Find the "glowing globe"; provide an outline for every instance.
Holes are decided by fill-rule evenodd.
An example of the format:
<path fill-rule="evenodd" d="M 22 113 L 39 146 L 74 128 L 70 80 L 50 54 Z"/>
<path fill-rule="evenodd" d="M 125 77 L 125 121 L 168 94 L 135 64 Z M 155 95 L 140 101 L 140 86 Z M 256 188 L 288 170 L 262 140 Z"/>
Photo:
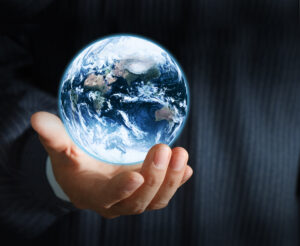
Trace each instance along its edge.
<path fill-rule="evenodd" d="M 167 51 L 157 44 L 147 39 L 138 36 L 126 35 L 108 36 L 90 44 L 85 48 L 71 61 L 62 78 L 59 91 L 59 114 L 72 141 L 88 154 L 101 161 L 113 164 L 134 164 L 143 162 L 149 149 L 157 143 L 164 143 L 171 146 L 182 130 L 188 114 L 189 104 L 189 94 L 187 81 L 177 62 Z"/>

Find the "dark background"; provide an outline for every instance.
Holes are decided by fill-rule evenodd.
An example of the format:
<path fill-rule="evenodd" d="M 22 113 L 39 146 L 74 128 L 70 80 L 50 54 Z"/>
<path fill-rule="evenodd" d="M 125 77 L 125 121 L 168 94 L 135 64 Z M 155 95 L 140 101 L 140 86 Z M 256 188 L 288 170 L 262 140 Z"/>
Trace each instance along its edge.
<path fill-rule="evenodd" d="M 134 0 L 129 3 L 117 0 L 107 1 L 88 0 L 84 1 L 61 1 L 45 0 L 23 2 L 19 1 L 7 1 L 2 11 L 3 26 L 12 38 L 24 38 L 24 45 L 31 51 L 34 67 L 26 68 L 23 75 L 30 77 L 30 82 L 46 90 L 51 91 L 53 95 L 57 95 L 57 84 L 67 64 L 76 53 L 87 44 L 106 35 L 118 33 L 133 33 L 145 36 L 157 41 L 173 53 L 185 67 L 184 59 L 192 56 L 187 47 L 197 46 L 197 55 L 204 60 L 208 56 L 212 62 L 223 62 L 219 59 L 228 59 L 234 45 L 237 44 L 242 45 L 239 38 L 252 43 L 251 47 L 254 55 L 258 56 L 263 55 L 263 50 L 255 50 L 270 40 L 275 43 L 280 42 L 288 35 L 296 36 L 298 20 L 298 1 L 287 0 L 259 1 L 223 1 L 219 0 L 209 1 L 152 0 L 148 1 L 142 1 Z M 43 77 L 43 83 L 39 79 Z M 31 77 L 33 73 L 34 82 Z"/>

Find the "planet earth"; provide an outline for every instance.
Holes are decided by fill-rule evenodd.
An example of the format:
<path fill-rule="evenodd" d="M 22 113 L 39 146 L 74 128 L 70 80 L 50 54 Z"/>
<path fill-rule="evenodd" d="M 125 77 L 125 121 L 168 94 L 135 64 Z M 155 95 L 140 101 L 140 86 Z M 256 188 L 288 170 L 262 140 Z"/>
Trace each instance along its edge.
<path fill-rule="evenodd" d="M 189 109 L 189 89 L 187 81 L 181 68 L 172 55 L 159 45 L 152 41 L 143 37 L 131 35 L 115 35 L 100 39 L 90 44 L 78 53 L 68 66 L 63 76 L 60 84 L 58 105 L 60 116 L 68 133 L 75 144 L 87 153 L 97 159 L 107 163 L 121 165 L 141 163 L 145 158 L 147 153 L 152 146 L 158 143 L 163 143 L 171 146 L 180 134 L 185 124 Z"/>

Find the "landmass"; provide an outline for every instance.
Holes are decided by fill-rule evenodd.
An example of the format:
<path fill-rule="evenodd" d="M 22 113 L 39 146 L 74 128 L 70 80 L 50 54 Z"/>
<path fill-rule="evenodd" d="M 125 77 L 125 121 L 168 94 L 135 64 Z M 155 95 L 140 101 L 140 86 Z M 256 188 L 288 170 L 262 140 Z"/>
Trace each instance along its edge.
<path fill-rule="evenodd" d="M 155 111 L 155 121 L 157 121 L 166 120 L 170 122 L 171 121 L 173 121 L 174 115 L 174 113 L 169 107 L 165 106 L 164 107 L 160 109 Z"/>
<path fill-rule="evenodd" d="M 127 82 L 128 85 L 130 86 L 132 82 L 138 79 L 141 81 L 148 81 L 151 79 L 157 78 L 160 76 L 160 72 L 155 62 L 151 60 L 143 60 L 136 58 L 132 58 L 130 59 L 126 59 L 119 61 L 115 62 L 114 67 L 113 71 L 112 69 L 112 74 L 115 76 L 124 78 Z"/>
<path fill-rule="evenodd" d="M 100 112 L 102 107 L 104 102 L 105 102 L 105 97 L 103 97 L 101 92 L 97 91 L 93 94 L 92 98 L 93 96 L 93 104 L 94 108 L 99 115 Z"/>
<path fill-rule="evenodd" d="M 136 58 L 129 59 L 125 59 L 115 62 L 113 66 L 106 67 L 104 71 L 100 74 L 90 73 L 84 81 L 84 87 L 90 89 L 97 90 L 90 93 L 90 99 L 94 106 L 94 108 L 99 114 L 105 99 L 104 95 L 110 90 L 113 83 L 117 81 L 118 77 L 124 78 L 129 86 L 131 86 L 131 83 L 136 80 L 148 82 L 152 79 L 160 77 L 160 72 L 155 62 L 151 60 L 143 60 Z M 172 120 L 173 114 L 168 108 L 163 108 L 156 112 L 156 120 Z M 76 93 L 71 95 L 73 102 L 77 102 Z"/>
<path fill-rule="evenodd" d="M 97 89 L 104 93 L 108 91 L 109 90 L 109 86 L 106 82 L 105 84 L 105 77 L 102 75 L 97 75 L 93 73 L 89 75 L 88 76 L 84 82 L 84 86 L 88 88 Z"/>
<path fill-rule="evenodd" d="M 93 104 L 94 108 L 97 113 L 100 113 L 102 107 L 105 100 L 104 94 L 110 90 L 111 88 L 111 84 L 115 82 L 117 79 L 115 76 L 114 78 L 108 69 L 104 75 L 101 74 L 97 75 L 93 73 L 88 75 L 84 82 L 84 87 L 91 89 L 95 89 L 96 91 L 90 93 L 90 98 Z"/>

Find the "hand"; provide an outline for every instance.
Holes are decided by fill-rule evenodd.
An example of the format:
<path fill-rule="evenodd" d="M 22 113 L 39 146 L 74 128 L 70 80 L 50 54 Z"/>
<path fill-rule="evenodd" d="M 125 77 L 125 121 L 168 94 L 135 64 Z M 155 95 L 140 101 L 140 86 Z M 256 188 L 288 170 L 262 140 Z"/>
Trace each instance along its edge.
<path fill-rule="evenodd" d="M 96 211 L 105 218 L 114 218 L 122 215 L 139 214 L 147 210 L 160 209 L 166 206 L 178 188 L 190 178 L 193 172 L 190 166 L 187 165 L 188 158 L 188 154 L 186 150 L 180 147 L 176 147 L 171 150 L 168 145 L 162 144 L 157 144 L 150 149 L 143 163 L 135 165 L 114 165 L 105 163 L 97 160 L 91 157 L 74 144 L 66 132 L 61 120 L 55 115 L 45 112 L 39 112 L 32 115 L 31 120 L 32 126 L 39 135 L 40 140 L 50 157 L 52 164 L 53 172 L 56 179 L 75 207 L 82 209 L 88 209 Z"/>

